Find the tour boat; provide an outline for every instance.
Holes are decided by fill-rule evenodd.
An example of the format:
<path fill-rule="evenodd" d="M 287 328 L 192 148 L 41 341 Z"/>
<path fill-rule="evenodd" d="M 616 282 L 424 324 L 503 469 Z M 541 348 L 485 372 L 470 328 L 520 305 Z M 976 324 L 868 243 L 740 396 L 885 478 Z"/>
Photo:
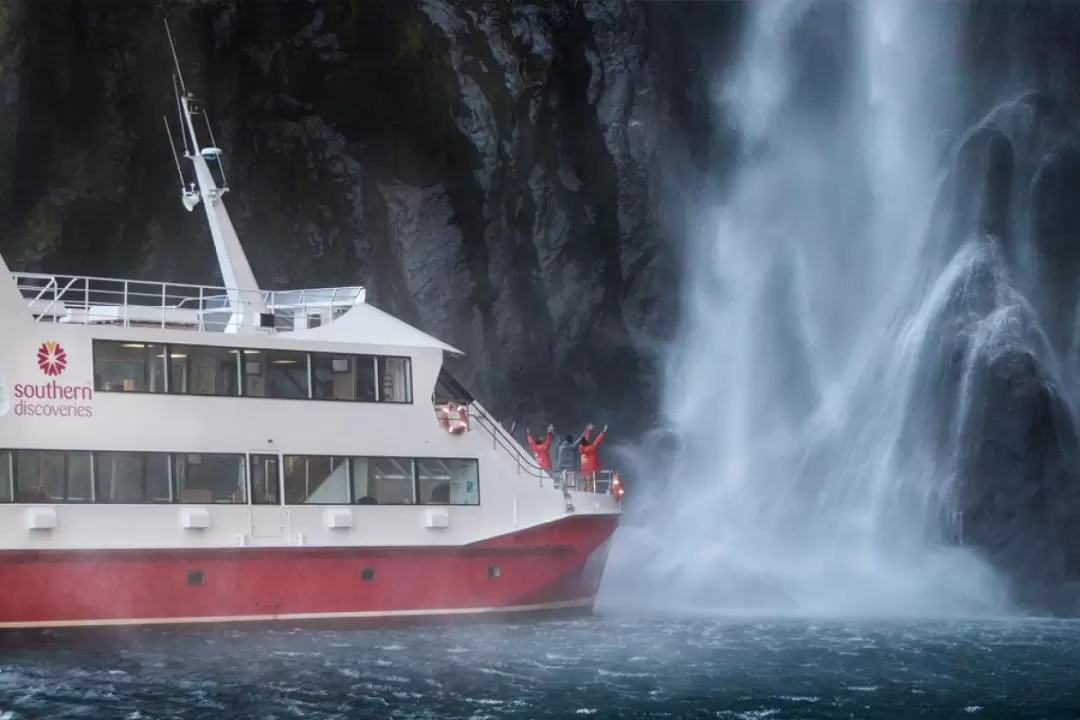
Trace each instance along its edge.
<path fill-rule="evenodd" d="M 550 475 L 443 367 L 443 359 L 461 351 L 366 303 L 363 287 L 260 291 L 223 201 L 228 185 L 206 112 L 186 88 L 178 64 L 174 84 L 182 143 L 172 143 L 186 209 L 203 205 L 225 287 L 14 272 L 0 262 L 0 629 L 274 623 L 295 625 L 490 618 L 591 612 L 621 507 L 619 477 L 607 472 L 588 485 Z"/>

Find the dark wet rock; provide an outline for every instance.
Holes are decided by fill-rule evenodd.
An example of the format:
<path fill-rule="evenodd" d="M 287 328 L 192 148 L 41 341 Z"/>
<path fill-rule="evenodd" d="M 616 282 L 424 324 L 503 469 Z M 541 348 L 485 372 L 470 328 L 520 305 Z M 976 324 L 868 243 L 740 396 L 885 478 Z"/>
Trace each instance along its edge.
<path fill-rule="evenodd" d="M 1016 346 L 990 356 L 978 371 L 966 445 L 969 450 L 961 500 L 963 516 L 963 541 L 980 548 L 995 565 L 1005 570 L 1015 582 L 1015 593 L 1024 604 L 1054 612 L 1069 612 L 1070 600 L 1058 591 L 1080 581 L 1080 572 L 1075 549 L 1080 547 L 1080 528 L 1075 521 L 1080 511 L 1076 489 L 1080 480 L 1075 424 L 1057 389 L 1048 381 L 1038 359 L 1024 349 Z"/>

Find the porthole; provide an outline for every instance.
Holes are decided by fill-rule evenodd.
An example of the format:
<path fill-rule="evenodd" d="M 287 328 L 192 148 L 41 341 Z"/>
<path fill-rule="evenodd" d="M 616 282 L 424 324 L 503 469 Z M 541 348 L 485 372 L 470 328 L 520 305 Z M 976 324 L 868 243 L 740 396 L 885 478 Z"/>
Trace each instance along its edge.
<path fill-rule="evenodd" d="M 368 567 L 361 570 L 361 579 L 366 582 L 370 582 L 375 580 L 376 576 L 376 569 Z"/>
<path fill-rule="evenodd" d="M 488 566 L 488 577 L 491 579 L 495 579 L 501 577 L 501 570 L 499 566 L 493 565 Z"/>
<path fill-rule="evenodd" d="M 190 586 L 201 586 L 205 584 L 205 573 L 200 570 L 192 570 L 187 573 L 187 584 Z"/>

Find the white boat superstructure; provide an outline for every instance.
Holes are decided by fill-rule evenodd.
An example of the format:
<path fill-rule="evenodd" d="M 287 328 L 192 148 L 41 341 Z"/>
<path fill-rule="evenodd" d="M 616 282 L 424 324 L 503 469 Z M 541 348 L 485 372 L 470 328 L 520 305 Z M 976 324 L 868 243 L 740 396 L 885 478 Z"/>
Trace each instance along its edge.
<path fill-rule="evenodd" d="M 235 316 L 229 288 L 144 281 L 10 272 L 0 258 L 0 314 L 5 340 L 0 355 L 0 501 L 13 504 L 1 506 L 0 547 L 40 548 L 233 546 L 237 545 L 462 544 L 512 531 L 568 513 L 616 513 L 619 508 L 606 476 L 595 492 L 564 491 L 474 398 L 464 397 L 442 370 L 443 354 L 461 351 L 367 304 L 363 287 L 258 292 L 266 321 L 254 324 L 229 322 Z M 225 495 L 206 484 L 191 488 L 180 483 L 194 457 L 233 464 L 216 472 L 234 476 Z M 374 480 L 389 489 L 394 462 L 360 482 L 360 468 L 375 458 L 396 458 L 398 483 L 410 486 L 385 499 L 362 483 Z M 268 460 L 283 466 L 279 486 L 273 494 L 252 498 L 253 464 Z M 433 401 L 468 405 L 469 431 L 451 435 L 438 422 Z M 434 500 L 417 495 L 445 480 L 457 499 Z M 159 495 L 148 486 L 155 464 L 161 468 Z M 287 469 L 303 464 L 304 491 L 294 489 L 299 477 Z M 178 513 L 175 504 L 190 504 L 200 497 L 203 503 Z M 20 506 L 27 502 L 46 503 L 31 512 Z"/>

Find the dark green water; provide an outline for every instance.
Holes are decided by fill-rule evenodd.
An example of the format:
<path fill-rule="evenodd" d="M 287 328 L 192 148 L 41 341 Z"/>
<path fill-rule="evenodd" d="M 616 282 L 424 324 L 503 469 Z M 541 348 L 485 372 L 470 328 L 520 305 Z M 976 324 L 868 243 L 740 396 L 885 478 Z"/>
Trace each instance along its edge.
<path fill-rule="evenodd" d="M 1038 621 L 995 621 L 635 620 L 611 617 L 513 626 L 361 632 L 260 631 L 175 635 L 151 631 L 122 646 L 100 644 L 58 645 L 0 649 L 0 718 L 99 718 L 141 720 L 160 718 L 743 718 L 897 718 L 1080 718 L 1080 622 Z"/>

